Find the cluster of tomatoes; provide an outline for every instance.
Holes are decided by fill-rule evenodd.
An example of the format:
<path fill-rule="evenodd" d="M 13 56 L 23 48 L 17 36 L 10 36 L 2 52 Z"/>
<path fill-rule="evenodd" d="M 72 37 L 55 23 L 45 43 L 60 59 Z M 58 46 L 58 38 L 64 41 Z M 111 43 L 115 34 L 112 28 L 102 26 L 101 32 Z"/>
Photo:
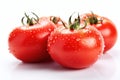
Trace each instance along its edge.
<path fill-rule="evenodd" d="M 17 27 L 11 31 L 10 35 L 9 33 L 8 44 L 10 53 L 12 53 L 15 57 L 23 62 L 28 63 L 35 63 L 53 60 L 54 61 L 63 66 L 69 68 L 83 68 L 88 67 L 96 62 L 101 55 L 104 54 L 113 47 L 116 42 L 117 38 L 117 32 L 115 24 L 109 19 L 105 17 L 97 15 L 92 12 L 90 13 L 85 13 L 77 16 L 77 17 L 73 19 L 73 13 L 69 18 L 68 23 L 64 21 L 59 17 L 52 16 L 44 17 L 38 17 L 35 13 L 31 13 L 35 16 L 33 17 L 31 17 L 25 13 L 25 15 L 21 20 L 23 24 L 22 26 Z"/>

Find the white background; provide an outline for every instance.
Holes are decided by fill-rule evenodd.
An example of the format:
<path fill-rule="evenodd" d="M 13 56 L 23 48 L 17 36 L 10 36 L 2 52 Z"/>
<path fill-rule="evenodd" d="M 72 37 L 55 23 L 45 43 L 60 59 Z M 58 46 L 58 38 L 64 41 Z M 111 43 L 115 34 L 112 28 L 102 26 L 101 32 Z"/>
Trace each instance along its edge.
<path fill-rule="evenodd" d="M 120 64 L 120 48 L 119 34 L 120 30 L 120 18 L 119 3 L 118 1 L 120 0 L 58 0 L 60 1 L 56 0 L 4 0 L 0 2 L 0 80 L 120 80 L 119 73 L 120 75 L 120 68 L 119 70 Z M 89 12 L 92 11 L 97 14 L 105 16 L 111 19 L 115 24 L 117 28 L 118 32 L 118 39 L 116 45 L 108 52 L 98 60 L 95 64 L 88 68 L 80 70 L 72 70 L 66 69 L 62 67 L 55 63 L 50 63 L 30 64 L 24 64 L 22 63 L 11 55 L 8 50 L 8 44 L 7 39 L 8 41 L 8 36 L 10 32 L 13 28 L 21 25 L 20 19 L 24 14 L 24 12 L 34 12 L 38 14 L 40 15 L 38 16 L 45 16 L 54 15 L 59 16 L 65 20 L 74 12 L 80 12 L 80 14 L 88 12 Z"/>

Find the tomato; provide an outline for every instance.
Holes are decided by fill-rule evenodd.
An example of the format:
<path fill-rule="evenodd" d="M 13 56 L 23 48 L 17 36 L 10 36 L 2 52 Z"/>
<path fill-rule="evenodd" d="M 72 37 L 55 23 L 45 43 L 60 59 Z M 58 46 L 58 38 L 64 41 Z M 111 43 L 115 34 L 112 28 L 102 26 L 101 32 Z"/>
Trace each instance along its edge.
<path fill-rule="evenodd" d="M 27 24 L 22 23 L 25 25 L 18 27 L 17 27 L 10 32 L 8 40 L 8 44 L 10 53 L 12 53 L 15 57 L 23 62 L 30 63 L 39 62 L 46 61 L 51 59 L 48 53 L 47 48 L 47 43 L 48 37 L 52 31 L 56 28 L 56 26 L 52 21 L 51 22 L 49 17 L 43 17 L 39 18 L 36 14 L 32 13 L 38 18 L 30 18 L 25 12 L 25 17 L 22 18 L 22 22 L 24 22 L 24 18 L 27 18 Z"/>
<path fill-rule="evenodd" d="M 83 20 L 87 20 L 87 21 L 89 24 L 94 26 L 95 27 L 101 32 L 104 39 L 105 44 L 104 53 L 105 53 L 111 49 L 115 44 L 117 40 L 117 30 L 115 25 L 111 20 L 106 17 L 97 15 L 92 13 L 86 13 L 82 15 L 81 16 L 82 21 Z"/>
<path fill-rule="evenodd" d="M 88 67 L 97 61 L 99 57 L 103 52 L 104 47 L 104 43 L 103 38 L 100 32 L 94 27 L 90 25 L 84 27 L 80 27 L 83 25 L 81 24 L 80 26 L 78 22 L 79 20 L 80 19 L 75 19 L 75 23 L 69 24 L 69 26 L 63 27 L 65 26 L 58 27 L 60 28 L 56 28 L 50 35 L 48 39 L 48 51 L 53 60 L 59 64 L 65 67 L 70 68 L 74 68 L 76 69 Z"/>

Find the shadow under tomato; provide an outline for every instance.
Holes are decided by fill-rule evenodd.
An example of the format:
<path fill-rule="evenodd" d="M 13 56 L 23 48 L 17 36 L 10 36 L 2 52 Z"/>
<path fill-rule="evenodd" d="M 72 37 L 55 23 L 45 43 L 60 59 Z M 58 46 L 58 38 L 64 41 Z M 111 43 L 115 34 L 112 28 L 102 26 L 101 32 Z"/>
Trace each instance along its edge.
<path fill-rule="evenodd" d="M 100 58 L 96 63 L 87 68 L 81 69 L 71 69 L 65 68 L 61 66 L 55 62 L 53 61 L 49 62 L 39 63 L 32 64 L 22 63 L 22 62 L 17 65 L 16 66 L 13 71 L 12 73 L 13 75 L 16 74 L 16 77 L 20 77 L 20 75 L 35 75 L 36 77 L 39 76 L 52 76 L 52 78 L 56 77 L 60 77 L 60 79 L 64 79 L 65 80 L 65 79 L 69 80 L 67 79 L 72 80 L 74 77 L 74 80 L 76 80 L 80 79 L 87 80 L 91 79 L 96 80 L 96 79 L 99 80 L 109 80 L 113 77 L 114 77 L 117 71 L 118 67 L 117 68 L 116 62 L 113 57 L 113 55 L 115 54 L 111 53 L 112 52 L 115 52 L 117 55 L 118 51 L 113 51 L 109 52 L 106 54 L 105 54 L 101 57 Z M 29 76 L 29 77 L 33 78 L 30 76 Z"/>
<path fill-rule="evenodd" d="M 77 69 L 64 67 L 58 64 L 51 59 L 52 60 L 38 63 L 28 63 L 22 62 L 18 63 L 15 69 L 17 71 L 21 70 L 28 71 L 33 71 L 38 70 L 36 71 L 47 70 L 56 72 L 57 71 L 61 72 L 62 70 L 62 72 L 65 71 L 69 72 L 73 71 L 77 71 L 81 70 L 81 71 L 90 67 L 91 67 L 91 66 L 83 68 L 79 68 Z"/>
<path fill-rule="evenodd" d="M 41 70 L 49 70 L 49 71 L 75 71 L 75 70 L 80 70 L 80 69 L 71 69 L 71 68 L 67 68 L 60 65 L 53 61 L 50 61 L 50 62 L 42 62 L 42 63 L 24 63 L 22 62 L 17 65 L 16 67 L 15 70 L 19 71 L 19 70 L 24 70 L 24 71 L 34 71 L 37 70 L 37 71 L 41 71 Z M 84 68 L 83 68 L 84 69 Z M 82 70 L 82 69 L 81 70 Z"/>
<path fill-rule="evenodd" d="M 99 66 L 100 68 L 103 64 L 103 66 L 106 65 L 107 62 L 107 65 L 111 65 L 109 64 L 112 63 L 114 63 L 111 55 L 108 55 L 111 53 L 107 53 L 105 54 L 101 57 L 100 58 L 96 63 L 89 67 L 85 68 L 77 69 L 67 68 L 60 65 L 53 61 L 54 60 L 39 63 L 26 63 L 22 62 L 18 63 L 18 64 L 15 69 L 18 70 L 42 70 L 40 69 L 45 70 L 53 70 L 60 71 L 58 70 L 63 71 L 65 70 L 66 71 L 70 71 L 74 70 L 72 71 L 77 70 L 83 70 L 87 69 L 92 68 L 95 66 Z M 110 63 L 108 62 L 110 61 Z"/>

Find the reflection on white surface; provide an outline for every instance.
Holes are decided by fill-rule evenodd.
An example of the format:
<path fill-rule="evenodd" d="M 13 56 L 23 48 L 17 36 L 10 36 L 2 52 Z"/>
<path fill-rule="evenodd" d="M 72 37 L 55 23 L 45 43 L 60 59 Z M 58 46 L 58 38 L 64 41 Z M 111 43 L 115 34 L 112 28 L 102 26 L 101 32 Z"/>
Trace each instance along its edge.
<path fill-rule="evenodd" d="M 110 52 L 115 52 L 115 55 L 114 54 L 114 53 L 108 53 L 103 56 L 93 65 L 88 68 L 77 70 L 67 69 L 63 67 L 62 67 L 54 62 L 50 62 L 35 64 L 27 64 L 20 62 L 15 59 L 11 60 L 7 59 L 9 60 L 5 62 L 5 61 L 2 63 L 4 70 L 1 71 L 4 71 L 2 75 L 6 75 L 5 74 L 8 76 L 4 76 L 4 79 L 7 80 L 38 80 L 42 79 L 43 80 L 62 80 L 60 79 L 65 80 L 74 80 L 72 79 L 76 80 L 80 79 L 85 80 L 90 80 L 90 79 L 94 80 L 98 79 L 96 80 L 119 80 L 120 78 L 118 75 L 119 72 L 120 74 L 120 68 L 119 70 L 120 65 L 117 60 L 119 60 L 120 58 L 120 57 L 117 56 L 120 56 L 120 55 L 117 50 L 116 51 L 112 51 Z M 114 56 L 112 56 L 113 54 Z"/>
<path fill-rule="evenodd" d="M 0 80 L 120 80 L 119 74 L 120 74 L 120 49 L 119 50 L 120 46 L 120 36 L 118 35 L 118 39 L 116 44 L 108 53 L 104 55 L 93 65 L 88 68 L 83 69 L 79 70 L 73 70 L 64 68 L 57 64 L 53 62 L 48 63 L 30 64 L 25 64 L 16 59 L 9 53 L 7 45 L 8 34 L 13 28 L 21 25 L 20 20 L 22 16 L 23 16 L 25 11 L 34 11 L 38 13 L 36 14 L 40 14 L 40 16 L 44 15 L 45 16 L 52 15 L 56 15 L 60 16 L 64 19 L 68 18 L 74 11 L 78 11 L 82 12 L 82 13 L 91 11 L 91 10 L 104 16 L 106 16 L 113 20 L 113 21 L 116 25 L 118 30 L 118 34 L 119 34 L 120 30 L 120 13 L 118 10 L 119 2 L 118 2 L 114 0 L 93 0 L 95 1 L 87 0 L 58 0 L 60 1 L 56 0 L 5 0 L 0 3 L 0 11 L 1 9 L 0 18 L 0 36 L 1 34 L 0 41 Z"/>

